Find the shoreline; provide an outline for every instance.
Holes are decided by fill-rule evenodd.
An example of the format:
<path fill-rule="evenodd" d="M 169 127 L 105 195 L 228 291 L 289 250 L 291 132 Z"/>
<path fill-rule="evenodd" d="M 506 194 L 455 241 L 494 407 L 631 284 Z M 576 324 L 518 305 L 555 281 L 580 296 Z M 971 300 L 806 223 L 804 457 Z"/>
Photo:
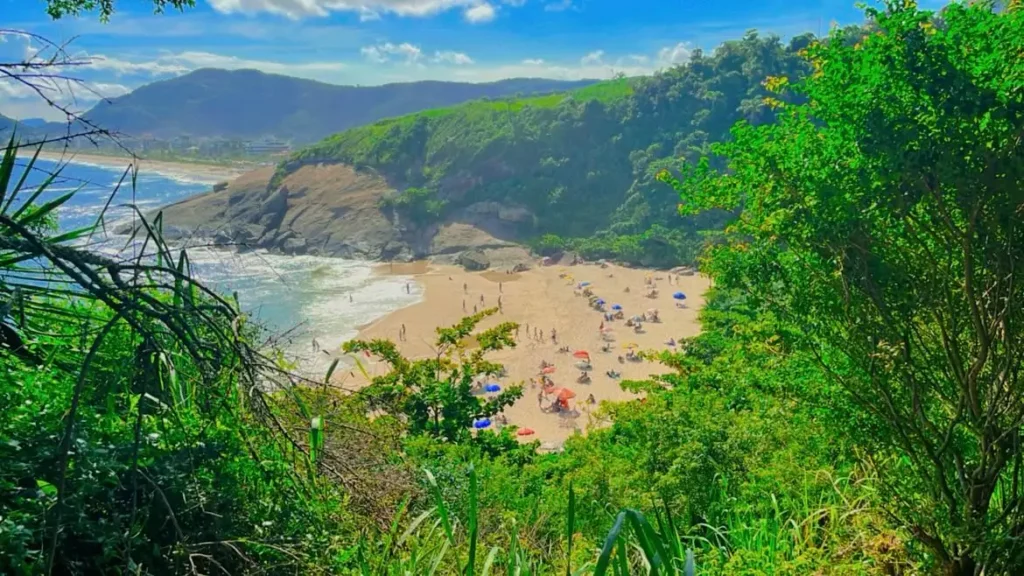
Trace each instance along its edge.
<path fill-rule="evenodd" d="M 139 174 L 155 174 L 177 180 L 190 181 L 210 185 L 232 180 L 253 169 L 252 165 L 233 167 L 210 164 L 171 161 L 153 160 L 137 158 Z M 127 156 L 120 156 L 70 151 L 57 152 L 44 150 L 39 153 L 39 159 L 55 162 L 64 162 L 125 170 L 134 159 Z M 32 153 L 26 150 L 18 156 L 31 157 Z"/>
<path fill-rule="evenodd" d="M 502 297 L 502 312 L 484 319 L 477 327 L 478 332 L 509 320 L 520 324 L 516 347 L 490 353 L 487 358 L 506 367 L 507 377 L 492 379 L 502 387 L 522 383 L 523 396 L 503 412 L 509 424 L 532 429 L 535 434 L 519 437 L 523 441 L 541 440 L 543 449 L 557 449 L 571 435 L 607 425 L 591 416 L 600 402 L 637 400 L 643 396 L 621 390 L 620 381 L 645 379 L 652 375 L 671 371 L 665 366 L 649 362 L 620 361 L 627 344 L 635 344 L 639 350 L 658 351 L 668 349 L 667 341 L 696 335 L 700 330 L 698 315 L 711 280 L 699 275 L 681 276 L 665 271 L 592 264 L 537 267 L 513 274 L 493 269 L 472 273 L 456 266 L 422 261 L 413 263 L 377 264 L 375 274 L 408 277 L 423 290 L 419 301 L 393 311 L 357 329 L 359 339 L 387 338 L 395 343 L 404 356 L 417 359 L 432 356 L 437 327 L 453 325 L 479 308 L 496 306 L 498 297 Z M 605 322 L 603 313 L 592 308 L 577 283 L 592 280 L 593 292 L 607 300 L 607 306 L 620 303 L 628 318 L 657 307 L 661 323 L 645 322 L 642 334 L 626 327 L 624 318 Z M 570 401 L 570 414 L 554 414 L 546 408 L 550 401 L 531 380 L 538 377 L 541 360 L 554 364 L 555 372 L 550 376 L 557 386 L 571 389 L 577 396 Z M 589 351 L 592 362 L 591 383 L 577 383 L 578 370 L 573 354 L 558 353 L 562 346 Z M 350 390 L 367 385 L 367 380 L 360 374 L 347 371 L 338 383 Z M 371 377 L 385 373 L 381 363 L 362 359 Z M 602 351 L 605 339 L 598 327 L 602 325 L 613 330 L 608 352 Z M 672 293 L 682 290 L 687 296 L 685 308 L 676 308 Z M 648 298 L 649 281 L 659 290 L 657 298 Z M 618 379 L 607 376 L 609 369 L 621 373 Z M 558 343 L 551 341 L 550 330 L 555 329 Z M 398 336 L 404 325 L 407 335 L 403 341 Z M 592 394 L 596 403 L 586 402 Z M 542 337 L 533 336 L 540 329 Z"/>

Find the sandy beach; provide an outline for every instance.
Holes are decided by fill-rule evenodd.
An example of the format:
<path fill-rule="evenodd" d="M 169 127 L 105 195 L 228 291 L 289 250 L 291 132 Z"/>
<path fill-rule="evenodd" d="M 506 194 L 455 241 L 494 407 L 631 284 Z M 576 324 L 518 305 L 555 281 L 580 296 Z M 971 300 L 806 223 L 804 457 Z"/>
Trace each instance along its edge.
<path fill-rule="evenodd" d="M 367 326 L 361 327 L 360 339 L 389 338 L 410 358 L 432 355 L 436 327 L 453 325 L 476 309 L 496 306 L 501 297 L 502 312 L 486 319 L 478 328 L 485 328 L 510 320 L 520 324 L 517 348 L 493 353 L 488 358 L 505 365 L 508 376 L 493 380 L 503 386 L 524 383 L 524 396 L 504 412 L 510 424 L 536 431 L 522 440 L 541 440 L 543 448 L 556 448 L 573 433 L 606 423 L 596 422 L 590 413 L 598 406 L 587 401 L 592 394 L 596 403 L 637 398 L 621 389 L 619 382 L 624 379 L 642 379 L 649 375 L 668 371 L 664 366 L 648 362 L 620 361 L 630 343 L 642 350 L 666 350 L 668 340 L 696 335 L 700 331 L 697 316 L 710 280 L 698 275 L 680 276 L 663 272 L 593 264 L 539 267 L 511 275 L 503 271 L 467 272 L 460 267 L 414 264 L 381 265 L 379 273 L 410 276 L 423 286 L 425 296 L 421 302 L 394 312 Z M 537 398 L 542 388 L 530 380 L 539 377 L 541 360 L 554 364 L 554 372 L 549 375 L 556 386 L 568 388 L 577 395 L 569 401 L 569 415 L 549 411 L 553 397 Z M 590 281 L 593 294 L 604 299 L 608 313 L 615 304 L 621 305 L 626 318 L 605 322 L 603 313 L 591 307 L 578 284 Z M 633 315 L 642 315 L 650 309 L 658 309 L 661 323 L 644 322 L 642 334 L 624 325 Z M 588 351 L 592 366 L 589 384 L 575 382 L 581 371 L 573 352 Z M 362 384 L 358 373 L 345 375 L 343 385 L 355 387 Z M 685 308 L 678 308 L 672 294 L 678 290 L 686 293 Z M 370 375 L 385 373 L 385 365 L 370 364 Z M 660 293 L 655 299 L 647 297 L 650 280 Z M 608 343 L 600 330 L 602 325 L 613 330 Z M 605 374 L 610 369 L 622 373 L 618 380 Z M 399 334 L 404 324 L 407 338 L 400 342 Z M 563 345 L 572 349 L 567 354 L 558 351 Z M 551 339 L 552 328 L 556 331 L 557 343 Z M 610 351 L 601 351 L 604 344 L 610 344 Z M 538 339 L 533 335 L 539 330 L 544 336 Z"/>
<path fill-rule="evenodd" d="M 226 166 L 209 164 L 152 160 L 142 158 L 138 160 L 140 174 L 152 173 L 171 178 L 188 180 L 210 184 L 231 180 L 254 168 L 250 166 Z M 126 169 L 133 160 L 127 156 L 119 156 L 83 153 L 75 151 L 61 152 L 43 151 L 38 155 L 42 159 L 58 162 L 74 162 L 122 169 Z M 31 157 L 32 153 L 26 151 L 23 155 Z"/>

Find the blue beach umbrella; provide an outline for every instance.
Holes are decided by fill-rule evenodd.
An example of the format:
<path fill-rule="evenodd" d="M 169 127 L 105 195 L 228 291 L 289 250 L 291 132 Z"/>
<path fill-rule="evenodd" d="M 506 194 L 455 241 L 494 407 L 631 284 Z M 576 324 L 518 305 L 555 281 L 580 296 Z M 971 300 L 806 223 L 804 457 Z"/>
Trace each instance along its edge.
<path fill-rule="evenodd" d="M 483 429 L 488 427 L 491 425 L 491 421 L 485 418 L 485 419 L 476 420 L 473 424 L 474 428 L 479 429 Z"/>
<path fill-rule="evenodd" d="M 603 305 L 602 306 L 605 304 L 605 300 L 601 299 L 599 299 L 595 302 L 599 305 Z"/>
<path fill-rule="evenodd" d="M 622 310 L 622 306 L 618 304 L 614 304 L 612 307 L 613 310 Z"/>
<path fill-rule="evenodd" d="M 579 286 L 584 287 L 589 286 L 591 283 L 588 281 L 583 281 L 585 282 L 580 282 Z"/>
<path fill-rule="evenodd" d="M 497 392 L 501 390 L 501 386 L 495 383 L 489 383 L 484 388 L 486 392 Z"/>
<path fill-rule="evenodd" d="M 683 292 L 679 291 L 681 292 L 676 292 L 673 294 L 673 298 L 677 300 L 686 300 L 686 296 Z"/>

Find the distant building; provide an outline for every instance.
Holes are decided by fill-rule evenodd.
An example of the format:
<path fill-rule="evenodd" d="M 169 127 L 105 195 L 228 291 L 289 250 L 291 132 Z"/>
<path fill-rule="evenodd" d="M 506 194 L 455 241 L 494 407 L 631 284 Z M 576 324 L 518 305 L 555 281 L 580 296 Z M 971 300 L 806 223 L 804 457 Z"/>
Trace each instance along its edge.
<path fill-rule="evenodd" d="M 291 147 L 290 143 L 282 141 L 270 139 L 262 139 L 257 141 L 247 142 L 245 145 L 245 151 L 249 154 L 273 154 L 282 153 L 290 151 Z"/>

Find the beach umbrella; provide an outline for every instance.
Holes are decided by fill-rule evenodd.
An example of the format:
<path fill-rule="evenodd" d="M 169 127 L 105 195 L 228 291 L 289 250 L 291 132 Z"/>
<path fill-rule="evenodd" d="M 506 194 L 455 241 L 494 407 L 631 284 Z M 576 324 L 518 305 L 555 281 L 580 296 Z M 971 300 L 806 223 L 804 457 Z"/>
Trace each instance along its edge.
<path fill-rule="evenodd" d="M 546 374 L 544 375 L 550 374 L 555 372 L 556 368 L 553 366 L 547 366 L 541 370 L 541 374 Z"/>
<path fill-rule="evenodd" d="M 640 347 L 635 343 L 631 342 L 623 345 L 624 350 L 625 349 L 634 349 Z"/>
<path fill-rule="evenodd" d="M 532 429 L 528 428 L 522 428 L 517 430 L 517 432 L 516 432 L 518 436 L 525 436 L 532 435 L 536 432 Z"/>
<path fill-rule="evenodd" d="M 582 281 L 584 282 L 580 282 L 579 285 L 581 287 L 586 287 L 590 285 L 592 283 L 588 281 Z"/>
<path fill-rule="evenodd" d="M 489 427 L 491 423 L 490 419 L 486 418 L 474 421 L 473 426 L 477 429 L 481 429 Z"/>
<path fill-rule="evenodd" d="M 576 358 L 587 359 L 591 358 L 588 352 L 583 350 L 579 350 L 572 355 Z"/>
<path fill-rule="evenodd" d="M 572 391 L 566 388 L 562 388 L 558 393 L 557 398 L 558 400 L 563 402 L 576 397 L 576 394 Z"/>
<path fill-rule="evenodd" d="M 543 388 L 543 390 L 544 394 L 548 395 L 552 394 L 557 393 L 563 389 L 552 385 Z"/>
<path fill-rule="evenodd" d="M 599 298 L 596 302 L 599 305 L 603 305 L 606 303 L 605 300 Z"/>
<path fill-rule="evenodd" d="M 673 298 L 677 300 L 685 300 L 686 296 L 683 292 L 679 291 L 680 292 L 676 292 L 673 294 Z"/>
<path fill-rule="evenodd" d="M 491 383 L 486 385 L 484 389 L 485 389 L 486 392 L 499 392 L 501 389 L 500 385 L 499 385 L 495 383 Z"/>
<path fill-rule="evenodd" d="M 622 306 L 618 304 L 615 304 L 610 307 L 614 310 L 622 310 Z"/>

